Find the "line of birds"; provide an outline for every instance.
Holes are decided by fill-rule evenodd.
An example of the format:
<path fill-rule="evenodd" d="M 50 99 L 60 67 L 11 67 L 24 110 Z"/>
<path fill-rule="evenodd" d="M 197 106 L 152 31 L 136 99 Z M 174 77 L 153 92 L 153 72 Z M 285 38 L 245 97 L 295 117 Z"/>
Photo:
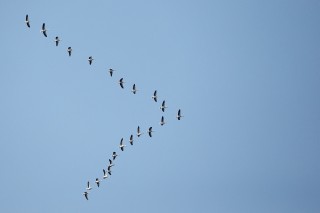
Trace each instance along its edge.
<path fill-rule="evenodd" d="M 116 158 L 118 156 L 115 150 L 113 152 L 111 157 L 112 159 L 113 160 L 109 159 L 109 163 L 106 170 L 105 169 L 101 170 L 103 171 L 102 181 L 106 179 L 112 174 L 111 169 L 115 164 L 113 164 L 113 162 Z M 90 184 L 90 180 L 89 182 L 88 180 L 86 190 L 83 194 L 88 201 L 88 199 L 89 192 L 92 188 Z M 43 23 L 40 31 L 46 38 L 47 36 L 47 32 L 48 30 L 46 28 L 45 23 Z M 126 146 L 124 143 L 124 139 L 122 138 L 121 138 L 119 146 L 120 150 L 123 151 Z M 158 100 L 157 90 L 156 89 L 151 97 L 156 103 Z M 154 131 L 151 125 L 146 131 L 150 138 L 151 136 L 152 138 L 152 134 Z M 160 109 L 164 113 L 166 108 L 167 108 L 165 100 L 163 100 Z M 179 109 L 177 113 L 176 117 L 179 121 L 183 117 L 184 117 L 181 113 L 181 109 Z M 25 18 L 25 22 L 28 28 L 30 28 L 30 22 L 28 14 L 27 14 Z M 122 77 L 118 82 L 118 83 L 123 90 L 125 81 Z M 136 94 L 138 90 L 136 86 L 136 84 L 133 84 L 131 91 L 134 94 Z M 54 40 L 56 46 L 58 46 L 61 40 L 57 35 Z M 140 126 L 138 126 L 136 135 L 139 137 L 144 133 L 140 131 Z M 89 66 L 93 63 L 94 58 L 90 55 L 88 58 Z M 164 119 L 164 116 L 162 116 L 159 124 L 162 126 L 166 123 Z M 133 134 L 131 134 L 129 140 L 129 142 L 132 146 L 134 141 L 133 137 Z M 71 56 L 72 52 L 72 48 L 68 46 L 67 51 L 69 56 Z M 100 185 L 101 179 L 100 181 L 98 177 L 97 179 L 96 177 L 95 182 L 98 188 Z M 110 67 L 109 72 L 110 76 L 112 77 L 115 70 L 111 68 Z"/>

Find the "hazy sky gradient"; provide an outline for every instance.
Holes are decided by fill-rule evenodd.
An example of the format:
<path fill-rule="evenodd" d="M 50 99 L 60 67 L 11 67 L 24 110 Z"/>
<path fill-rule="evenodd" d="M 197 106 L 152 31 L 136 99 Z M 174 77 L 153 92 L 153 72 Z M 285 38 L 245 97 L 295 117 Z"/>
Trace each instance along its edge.
<path fill-rule="evenodd" d="M 316 0 L 226 1 L 195 0 L 127 1 L 25 1 L 1 1 L 0 6 L 0 17 L 2 21 L 0 62 L 0 155 L 1 175 L 0 212 L 154 212 L 218 212 L 223 213 L 320 212 L 320 95 L 320 2 Z M 94 185 L 95 177 L 101 178 L 113 151 L 117 151 L 120 155 L 115 162 L 112 176 L 97 189 Z M 128 142 L 130 134 L 134 134 L 138 125 L 146 133 L 131 146 Z M 82 194 L 89 179 L 94 187 L 87 202 Z M 48 27 L 48 39 L 39 32 L 43 21 Z M 126 142 L 125 152 L 121 152 L 118 145 L 122 136 Z M 158 109 L 165 98 L 168 108 L 164 114 Z M 27 28 L 24 22 L 26 13 L 30 15 L 31 29 Z M 185 116 L 180 122 L 175 117 L 179 107 Z M 147 137 L 146 130 L 151 125 L 155 131 L 152 138 Z M 151 96 L 158 89 L 159 103 L 152 102 Z M 134 96 L 130 91 L 134 82 L 140 91 Z M 62 40 L 59 47 L 55 47 L 54 38 L 57 34 Z M 121 89 L 117 82 L 123 76 L 126 89 Z M 110 67 L 117 70 L 111 79 L 107 71 Z M 162 127 L 158 124 L 163 114 L 167 123 Z M 68 57 L 67 49 L 70 45 L 73 49 L 72 57 Z M 90 67 L 87 60 L 91 54 L 95 60 Z"/>

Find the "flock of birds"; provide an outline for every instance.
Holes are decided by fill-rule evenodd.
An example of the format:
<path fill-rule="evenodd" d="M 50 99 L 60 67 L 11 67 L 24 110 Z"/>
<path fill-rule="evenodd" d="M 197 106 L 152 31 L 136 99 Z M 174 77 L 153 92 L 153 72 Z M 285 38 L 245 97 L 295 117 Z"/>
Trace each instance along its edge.
<path fill-rule="evenodd" d="M 110 158 L 107 168 L 102 170 L 103 172 L 102 180 L 104 180 L 108 178 L 112 173 L 111 169 L 114 165 L 113 162 L 116 158 L 118 156 L 115 150 L 112 154 L 111 156 L 112 160 Z M 88 201 L 89 190 L 90 192 L 92 188 L 89 180 L 87 183 L 86 189 L 87 190 L 83 192 L 83 194 Z M 46 37 L 48 37 L 46 28 L 45 23 L 43 23 L 40 32 Z M 124 139 L 122 138 L 121 138 L 119 146 L 120 150 L 123 151 L 126 146 L 124 143 Z M 156 89 L 151 97 L 156 103 L 158 100 L 157 91 Z M 166 108 L 167 108 L 165 100 L 163 100 L 160 109 L 164 113 Z M 28 14 L 27 14 L 25 18 L 25 22 L 28 28 L 30 28 L 30 22 Z M 178 111 L 176 117 L 179 121 L 183 117 L 181 113 L 181 109 L 178 109 Z M 122 77 L 118 82 L 118 83 L 123 90 L 124 88 L 124 81 Z M 136 94 L 138 90 L 135 84 L 133 84 L 131 91 L 134 94 Z M 153 130 L 150 126 L 146 132 L 150 136 L 148 137 L 152 137 Z M 59 37 L 57 35 L 54 40 L 56 46 L 58 46 L 60 41 L 61 41 Z M 136 136 L 139 137 L 144 133 L 140 131 L 140 126 L 138 126 Z M 93 63 L 94 58 L 90 55 L 88 58 L 89 66 Z M 67 51 L 69 58 L 72 54 L 72 48 L 68 46 Z M 162 116 L 160 121 L 160 125 L 162 126 L 166 123 L 164 119 L 164 116 Z M 95 179 L 95 183 L 99 188 L 101 180 L 98 178 Z M 130 135 L 129 143 L 133 146 L 133 134 Z M 110 68 L 109 73 L 112 78 L 114 70 L 114 69 Z"/>

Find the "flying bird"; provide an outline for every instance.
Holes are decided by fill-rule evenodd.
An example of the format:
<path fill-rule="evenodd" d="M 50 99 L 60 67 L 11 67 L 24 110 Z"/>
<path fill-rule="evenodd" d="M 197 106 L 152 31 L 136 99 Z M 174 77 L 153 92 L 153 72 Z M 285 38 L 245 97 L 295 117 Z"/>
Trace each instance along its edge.
<path fill-rule="evenodd" d="M 86 190 L 83 194 L 88 201 L 88 194 L 89 194 Z"/>
<path fill-rule="evenodd" d="M 111 68 L 109 70 L 109 71 L 111 78 L 113 74 L 113 72 L 116 71 Z"/>
<path fill-rule="evenodd" d="M 111 166 L 108 166 L 108 174 L 111 175 Z"/>
<path fill-rule="evenodd" d="M 41 31 L 46 38 L 47 36 L 47 32 L 46 34 L 47 30 L 45 27 L 45 23 L 44 22 L 40 31 L 40 33 Z"/>
<path fill-rule="evenodd" d="M 150 126 L 147 132 L 148 133 L 151 138 L 152 136 L 152 132 L 155 132 L 152 130 L 152 126 L 151 128 Z"/>
<path fill-rule="evenodd" d="M 123 84 L 125 83 L 123 80 L 123 78 L 121 78 L 118 83 L 119 83 L 122 89 L 124 88 Z"/>
<path fill-rule="evenodd" d="M 61 41 L 58 36 L 56 36 L 54 41 L 55 41 L 56 45 L 57 47 L 60 41 Z"/>
<path fill-rule="evenodd" d="M 137 130 L 137 136 L 139 137 L 143 134 L 140 130 L 140 127 L 138 125 Z"/>
<path fill-rule="evenodd" d="M 69 55 L 70 56 L 71 56 L 72 50 L 72 48 L 70 47 L 68 47 L 67 51 Z"/>
<path fill-rule="evenodd" d="M 111 167 L 115 165 L 113 164 L 111 159 L 109 159 L 109 165 L 107 165 Z"/>
<path fill-rule="evenodd" d="M 109 178 L 108 177 L 108 175 L 104 169 L 103 170 L 103 179 Z"/>
<path fill-rule="evenodd" d="M 27 13 L 25 20 L 26 25 L 30 28 L 30 23 L 29 18 Z"/>
<path fill-rule="evenodd" d="M 120 146 L 121 151 L 124 151 L 124 147 L 127 146 L 123 144 L 123 137 L 120 142 L 119 148 Z"/>
<path fill-rule="evenodd" d="M 100 181 L 97 177 L 95 182 L 99 188 L 100 182 Z"/>
<path fill-rule="evenodd" d="M 112 156 L 113 158 L 114 161 L 118 155 L 117 156 L 116 152 L 113 152 Z"/>
<path fill-rule="evenodd" d="M 93 56 L 89 56 L 88 61 L 89 61 L 89 65 L 91 65 L 93 60 L 95 60 L 91 57 Z"/>
<path fill-rule="evenodd" d="M 86 190 L 91 190 L 92 188 L 90 185 L 89 181 L 87 182 L 87 186 Z"/>
<path fill-rule="evenodd" d="M 139 90 L 137 89 L 135 84 L 133 84 L 133 87 L 131 91 L 133 94 L 137 94 L 135 93 Z"/>
<path fill-rule="evenodd" d="M 164 116 L 161 117 L 160 125 L 163 126 L 166 122 L 164 120 Z"/>
<path fill-rule="evenodd" d="M 153 95 L 152 98 L 152 100 L 153 98 L 156 103 L 157 101 L 157 90 L 155 90 Z"/>
<path fill-rule="evenodd" d="M 160 108 L 164 113 L 165 109 L 166 108 L 168 107 L 166 106 L 165 105 L 165 99 L 162 103 L 162 106 L 161 104 Z"/>
<path fill-rule="evenodd" d="M 176 117 L 179 121 L 182 117 L 185 117 L 181 115 L 181 109 L 179 109 Z"/>
<path fill-rule="evenodd" d="M 131 134 L 129 141 L 132 146 L 133 144 L 133 135 Z"/>

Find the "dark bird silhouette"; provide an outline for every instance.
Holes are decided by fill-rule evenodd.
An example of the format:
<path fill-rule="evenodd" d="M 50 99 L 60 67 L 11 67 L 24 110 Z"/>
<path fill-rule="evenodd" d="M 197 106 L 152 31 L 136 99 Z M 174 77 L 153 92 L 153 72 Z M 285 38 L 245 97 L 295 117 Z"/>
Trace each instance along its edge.
<path fill-rule="evenodd" d="M 25 22 L 28 27 L 29 29 L 30 27 L 30 23 L 29 18 L 27 13 L 25 20 Z"/>
<path fill-rule="evenodd" d="M 157 90 L 155 90 L 153 95 L 152 98 L 152 100 L 153 98 L 156 103 L 157 101 Z"/>
<path fill-rule="evenodd" d="M 56 36 L 54 41 L 55 41 L 57 47 L 60 41 L 59 37 L 57 36 Z"/>
<path fill-rule="evenodd" d="M 95 60 L 91 57 L 93 56 L 89 56 L 88 61 L 89 61 L 89 65 L 91 65 L 93 60 Z"/>
<path fill-rule="evenodd" d="M 46 34 L 47 30 L 45 27 L 45 23 L 44 22 L 40 31 L 40 33 L 41 31 L 46 38 L 47 36 L 47 32 Z"/>
<path fill-rule="evenodd" d="M 68 47 L 67 51 L 69 55 L 70 58 L 72 52 L 72 48 L 70 47 Z"/>

